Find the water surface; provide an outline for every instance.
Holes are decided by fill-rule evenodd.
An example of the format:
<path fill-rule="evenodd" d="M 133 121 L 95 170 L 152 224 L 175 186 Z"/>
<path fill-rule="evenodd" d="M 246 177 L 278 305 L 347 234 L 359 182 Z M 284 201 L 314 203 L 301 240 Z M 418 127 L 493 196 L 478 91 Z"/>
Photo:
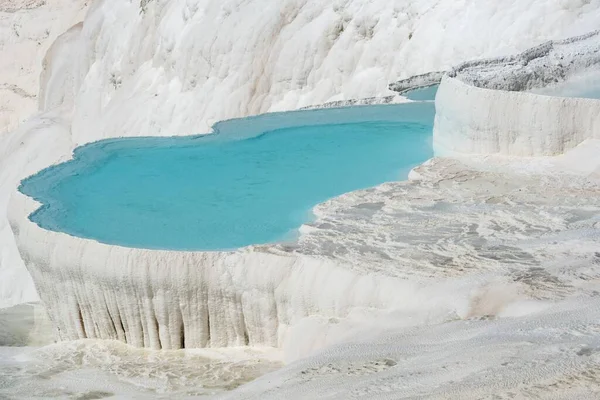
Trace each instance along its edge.
<path fill-rule="evenodd" d="M 416 101 L 431 101 L 435 100 L 435 99 L 439 85 L 433 85 L 431 86 L 425 87 L 412 90 L 403 93 L 403 97 L 404 96 L 411 100 Z"/>
<path fill-rule="evenodd" d="M 216 126 L 216 134 L 200 136 L 169 138 L 134 138 L 100 141 L 77 149 L 73 160 L 47 169 L 23 181 L 20 190 L 44 204 L 29 217 L 41 227 L 107 243 L 140 248 L 188 250 L 221 250 L 290 239 L 303 223 L 310 219 L 310 211 L 316 204 L 346 192 L 376 185 L 388 181 L 405 179 L 411 168 L 431 157 L 431 133 L 434 110 L 431 103 L 408 104 L 305 111 L 269 115 L 223 122 Z"/>

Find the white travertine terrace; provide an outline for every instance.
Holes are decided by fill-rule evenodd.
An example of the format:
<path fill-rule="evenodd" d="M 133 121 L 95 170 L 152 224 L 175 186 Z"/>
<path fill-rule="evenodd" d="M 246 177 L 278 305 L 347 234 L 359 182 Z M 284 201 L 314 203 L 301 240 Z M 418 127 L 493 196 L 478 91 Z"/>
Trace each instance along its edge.
<path fill-rule="evenodd" d="M 122 248 L 43 229 L 26 218 L 39 204 L 18 192 L 11 203 L 10 220 L 23 256 L 62 339 L 99 338 L 121 340 L 133 345 L 155 348 L 206 347 L 265 345 L 286 349 L 288 359 L 300 358 L 319 346 L 319 337 L 359 310 L 416 313 L 426 320 L 460 319 L 503 314 L 524 299 L 554 299 L 586 293 L 594 289 L 586 280 L 600 272 L 585 269 L 588 262 L 594 264 L 596 240 L 595 228 L 593 210 L 599 208 L 598 186 L 586 183 L 586 178 L 560 174 L 560 159 L 546 169 L 555 173 L 552 177 L 532 171 L 529 175 L 477 171 L 450 159 L 437 159 L 415 170 L 410 181 L 391 183 L 341 196 L 316 208 L 317 220 L 303 228 L 301 237 L 294 246 L 259 246 L 231 252 L 183 252 Z M 571 258 L 579 260 L 576 269 L 582 268 L 582 275 L 574 274 L 570 264 L 548 273 L 543 267 Z M 577 246 L 570 245 L 561 238 L 577 238 Z M 598 170 L 598 163 L 583 175 Z"/>
<path fill-rule="evenodd" d="M 453 153 L 460 159 L 436 158 L 414 169 L 409 181 L 389 183 L 332 199 L 314 208 L 316 220 L 303 226 L 296 242 L 283 245 L 257 246 L 230 252 L 177 252 L 122 248 L 41 229 L 26 217 L 40 204 L 14 190 L 21 179 L 52 164 L 67 160 L 75 146 L 110 136 L 182 134 L 198 131 L 217 120 L 261 111 L 354 102 L 356 98 L 376 96 L 367 102 L 397 101 L 386 88 L 390 79 L 444 68 L 465 59 L 511 53 L 549 38 L 580 33 L 597 26 L 600 0 L 437 1 L 282 1 L 265 13 L 272 1 L 205 0 L 133 1 L 107 0 L 95 3 L 84 25 L 74 27 L 54 44 L 47 56 L 39 99 L 41 113 L 0 141 L 0 211 L 9 213 L 0 215 L 0 307 L 34 297 L 25 262 L 62 339 L 102 337 L 153 348 L 243 346 L 241 351 L 274 352 L 290 363 L 260 379 L 216 397 L 229 399 L 384 398 L 472 399 L 497 398 L 591 399 L 600 397 L 600 298 L 597 291 L 600 278 L 600 143 L 593 115 L 599 101 L 584 99 L 561 99 L 520 92 L 568 79 L 597 64 L 597 34 L 546 44 L 518 56 L 463 64 L 443 80 L 438 97 L 437 153 Z M 0 397 L 16 398 L 47 395 L 76 398 L 213 395 L 215 378 L 228 390 L 282 365 L 263 368 L 264 358 L 251 356 L 259 368 L 244 379 L 237 361 L 214 364 L 192 356 L 217 351 L 153 352 L 134 349 L 113 341 L 65 341 L 39 349 L 31 362 L 30 350 L 0 352 Z M 12 40 L 12 4 L 43 4 L 37 0 L 0 0 L 0 37 Z M 14 335 L 0 314 L 0 347 L 32 344 L 29 339 Z M 438 82 L 442 74 L 434 72 L 392 85 L 397 91 Z M 20 319 L 19 331 L 29 324 L 16 309 L 9 319 Z M 513 155 L 556 154 L 568 150 L 563 156 L 522 158 Z M 19 33 L 46 28 L 25 23 Z M 197 37 L 210 38 L 211 46 L 203 46 Z M 1 59 L 3 72 L 13 60 Z M 226 27 L 220 36 L 214 22 Z M 455 154 L 479 151 L 483 156 Z M 11 125 L 19 120 L 9 111 Z M 297 48 L 301 56 L 288 57 Z"/>
<path fill-rule="evenodd" d="M 358 275 L 341 267 L 331 260 L 275 254 L 250 249 L 233 252 L 189 252 L 135 249 L 109 245 L 60 233 L 46 231 L 26 218 L 37 206 L 36 202 L 18 193 L 11 203 L 10 215 L 21 253 L 62 340 L 89 338 L 117 339 L 135 346 L 162 349 L 260 345 L 278 347 L 283 345 L 287 328 L 302 318 L 314 314 L 329 317 L 346 317 L 352 308 L 366 305 L 379 308 L 393 304 L 394 298 L 403 296 L 391 282 L 374 276 Z"/>
<path fill-rule="evenodd" d="M 442 70 L 468 59 L 511 54 L 556 37 L 569 37 L 594 29 L 600 16 L 600 2 L 556 0 L 547 3 L 536 0 L 511 0 L 500 5 L 482 1 L 463 3 L 452 0 L 386 1 L 344 0 L 340 1 L 272 0 L 143 0 L 137 1 L 103 0 L 90 1 L 76 0 L 0 0 L 0 51 L 11 56 L 0 58 L 0 132 L 8 131 L 0 137 L 0 307 L 39 299 L 18 251 L 5 214 L 8 200 L 19 180 L 47 165 L 68 158 L 73 147 L 108 137 L 181 135 L 205 132 L 217 121 L 260 113 L 331 104 L 353 104 L 397 101 L 399 96 L 388 89 L 388 82 L 432 70 Z M 80 21 L 90 4 L 83 26 L 77 26 L 57 40 L 46 55 L 46 50 L 57 35 Z M 40 113 L 14 131 L 10 131 L 37 108 Z M 538 24 L 540 14 L 553 23 Z"/>
<path fill-rule="evenodd" d="M 180 252 L 125 248 L 44 230 L 27 218 L 40 204 L 18 192 L 13 193 L 7 214 L 17 246 L 61 339 L 68 340 L 87 338 L 116 339 L 135 346 L 159 349 L 240 346 L 270 346 L 285 349 L 287 360 L 295 360 L 329 344 L 328 332 L 344 333 L 355 314 L 385 312 L 409 315 L 415 325 L 467 319 L 526 315 L 544 308 L 543 300 L 556 301 L 568 296 L 590 296 L 593 290 L 587 281 L 599 275 L 595 268 L 585 269 L 598 257 L 591 251 L 597 243 L 593 211 L 598 209 L 598 189 L 583 178 L 545 181 L 544 176 L 520 177 L 472 170 L 457 162 L 441 159 L 416 169 L 410 182 L 392 183 L 342 196 L 315 208 L 318 220 L 303 227 L 300 239 L 290 246 L 258 246 L 230 252 Z M 153 35 L 145 35 L 162 12 L 171 18 L 192 18 L 185 4 L 169 13 L 152 2 L 141 14 L 137 5 L 119 4 L 124 15 L 112 15 L 108 0 L 92 11 L 86 25 L 72 27 L 49 51 L 40 94 L 40 109 L 49 113 L 14 138 L 11 149 L 28 148 L 21 158 L 28 174 L 67 158 L 73 146 L 113 135 L 187 133 L 208 125 L 208 117 L 224 117 L 346 99 L 333 88 L 320 85 L 322 71 L 307 77 L 311 88 L 291 90 L 289 86 L 302 79 L 303 70 L 281 79 L 279 87 L 264 84 L 264 69 L 290 71 L 288 63 L 277 69 L 278 59 L 273 55 L 264 58 L 273 66 L 246 65 L 258 82 L 256 88 L 241 87 L 238 102 L 230 109 L 204 100 L 211 92 L 197 83 L 219 79 L 211 93 L 224 96 L 245 79 L 245 75 L 232 80 L 200 62 L 205 53 L 213 57 L 212 48 L 193 53 L 194 41 L 188 37 L 176 44 L 167 40 L 181 30 L 163 26 Z M 498 70 L 512 71 L 505 82 L 513 82 L 514 71 L 522 71 L 522 58 L 506 58 L 502 62 L 466 63 L 444 78 L 438 93 L 435 141 L 436 151 L 536 155 L 559 154 L 587 139 L 597 138 L 598 100 L 566 99 L 477 87 L 483 81 L 471 77 L 499 77 Z M 155 40 L 165 47 L 146 42 L 143 52 L 124 55 L 131 61 L 120 64 L 123 54 L 114 50 L 113 34 L 101 28 L 113 17 L 132 20 L 121 26 L 120 36 L 140 41 Z M 570 268 L 552 270 L 553 263 L 560 264 L 568 256 L 582 260 L 581 274 L 573 276 Z M 533 68 L 561 51 L 545 47 L 526 63 Z M 344 86 L 392 72 L 371 70 L 365 77 L 343 75 Z M 196 61 L 216 76 L 196 76 L 187 68 Z M 431 84 L 440 74 L 416 77 L 414 84 Z M 386 85 L 380 85 L 360 95 L 386 95 Z M 564 49 L 595 41 L 593 34 L 580 41 L 565 43 Z M 561 237 L 576 237 L 578 246 L 562 247 Z M 322 64 L 337 68 L 335 51 Z M 179 52 L 197 57 L 182 66 Z M 156 111 L 151 117 L 137 111 L 141 106 Z M 367 73 L 373 60 L 369 57 L 364 66 Z M 50 135 L 39 141 L 35 132 Z M 46 149 L 48 138 L 54 139 L 51 149 Z M 133 92 L 139 104 L 127 97 Z M 589 45 L 583 54 L 594 54 Z M 51 114 L 62 107 L 65 114 Z M 524 82 L 547 82 L 528 78 Z M 278 47 L 284 60 L 285 47 Z M 585 60 L 575 51 L 575 60 Z"/>
<path fill-rule="evenodd" d="M 447 400 L 448 393 L 465 400 L 493 396 L 510 398 L 515 393 L 542 398 L 593 398 L 598 391 L 599 340 L 597 335 L 600 301 L 596 293 L 600 270 L 598 211 L 600 207 L 599 160 L 577 175 L 564 172 L 571 163 L 580 166 L 588 150 L 597 155 L 597 146 L 581 145 L 565 156 L 537 159 L 470 157 L 463 162 L 439 157 L 415 169 L 409 181 L 391 183 L 334 198 L 315 209 L 316 221 L 302 228 L 302 236 L 295 246 L 258 247 L 233 253 L 175 254 L 118 248 L 42 230 L 24 218 L 36 204 L 26 196 L 14 202 L 11 212 L 19 221 L 11 221 L 27 258 L 27 237 L 32 236 L 30 265 L 50 274 L 48 288 L 57 314 L 79 311 L 74 302 L 79 302 L 86 329 L 97 329 L 84 314 L 98 312 L 101 319 L 114 314 L 114 322 L 106 319 L 104 327 L 120 322 L 142 341 L 145 333 L 155 335 L 155 344 L 189 338 L 178 333 L 184 318 L 190 323 L 200 319 L 176 300 L 199 294 L 182 276 L 170 275 L 178 262 L 195 262 L 201 269 L 189 272 L 190 265 L 182 265 L 193 279 L 204 275 L 209 304 L 219 322 L 245 320 L 240 329 L 219 325 L 215 340 L 245 341 L 244 329 L 253 333 L 252 344 L 269 339 L 268 330 L 254 325 L 263 316 L 262 324 L 279 323 L 280 342 L 286 361 L 301 359 L 242 387 L 216 397 L 230 399 L 335 398 L 388 396 L 393 393 Z M 66 378 L 83 369 L 110 371 L 112 391 L 122 393 L 118 381 L 133 380 L 133 398 L 151 375 L 162 382 L 165 371 L 174 377 L 156 385 L 170 394 L 176 387 L 200 385 L 195 370 L 205 368 L 178 364 L 192 352 L 146 352 L 155 363 L 146 363 L 140 352 L 112 342 L 89 341 L 61 342 L 42 351 L 33 371 L 59 370 Z M 81 390 L 54 377 L 40 381 L 43 388 L 68 385 L 66 390 Z M 94 379 L 90 389 L 106 389 L 107 381 Z M 142 304 L 121 302 L 120 298 L 146 300 Z M 64 322 L 81 328 L 82 322 L 76 318 Z M 164 326 L 142 326 L 154 318 Z M 157 285 L 149 272 L 169 285 Z M 67 259 L 66 252 L 80 259 L 79 263 Z M 22 381 L 26 389 L 31 390 L 29 380 Z M 228 372 L 209 371 L 224 377 Z M 217 271 L 213 276 L 205 265 Z"/>
<path fill-rule="evenodd" d="M 600 30 L 583 36 L 544 44 L 516 56 L 465 63 L 455 68 L 442 78 L 436 99 L 436 114 L 434 132 L 434 150 L 437 155 L 447 155 L 458 153 L 498 154 L 520 156 L 540 156 L 561 154 L 586 140 L 600 138 L 600 99 L 595 99 L 546 96 L 525 91 L 565 81 L 592 68 L 600 67 Z"/>
<path fill-rule="evenodd" d="M 458 153 L 498 154 L 520 156 L 540 156 L 561 154 L 588 139 L 600 139 L 600 100 L 594 99 L 555 97 L 523 92 L 514 92 L 481 88 L 469 85 L 456 78 L 445 76 L 442 81 L 436 99 L 436 115 L 434 133 L 434 150 L 437 155 L 447 155 Z"/>
<path fill-rule="evenodd" d="M 521 254 L 508 244 L 489 250 L 478 241 L 464 246 L 474 252 L 470 257 L 452 262 L 455 247 L 427 248 L 420 245 L 422 238 L 405 234 L 411 229 L 403 226 L 404 220 L 416 225 L 419 213 L 401 216 L 395 205 L 381 206 L 409 188 L 402 196 L 419 199 L 405 206 L 413 209 L 423 199 L 435 200 L 443 189 L 436 178 L 423 180 L 413 173 L 413 182 L 401 185 L 388 193 L 384 185 L 369 195 L 369 201 L 352 201 L 343 208 L 347 216 L 340 221 L 305 226 L 297 244 L 290 246 L 259 246 L 228 252 L 182 252 L 124 248 L 42 229 L 27 218 L 40 204 L 17 191 L 9 204 L 9 220 L 20 251 L 61 338 L 65 340 L 88 338 L 117 339 L 136 346 L 163 349 L 252 345 L 257 346 L 290 347 L 295 328 L 311 317 L 343 319 L 359 309 L 412 309 L 427 300 L 430 277 L 461 276 L 463 271 L 485 271 L 490 260 L 484 255 L 492 251 L 497 256 L 507 248 L 506 257 L 525 257 L 520 261 L 528 265 L 531 255 Z M 436 101 L 438 109 L 435 131 L 435 149 L 518 155 L 540 155 L 560 153 L 593 136 L 600 117 L 597 111 L 600 101 L 587 99 L 565 99 L 531 94 L 479 88 L 447 75 L 442 81 Z M 447 240 L 456 240 L 446 211 L 437 218 L 444 224 L 429 232 L 431 224 L 427 219 L 419 230 L 433 237 L 439 232 L 446 232 Z M 474 314 L 469 295 L 443 307 L 448 312 L 466 316 Z M 381 213 L 380 217 L 368 221 L 356 234 L 353 224 L 340 236 L 337 229 L 365 216 Z M 74 84 L 72 75 L 59 72 L 60 81 L 47 80 L 47 86 L 60 85 L 67 94 Z M 75 27 L 51 51 L 68 51 L 69 35 L 76 35 L 80 27 Z M 336 199 L 316 209 L 324 219 Z M 498 312 L 502 307 L 492 306 L 474 313 Z M 521 224 L 529 219 L 525 206 L 517 223 Z M 296 351 L 292 358 L 304 356 L 310 347 Z M 530 224 L 540 224 L 537 210 Z M 411 284 L 401 279 L 408 275 L 416 278 Z M 533 228 L 529 234 L 534 238 L 541 233 Z M 58 103 L 70 103 L 71 99 L 63 96 Z M 52 77 L 52 68 L 62 68 L 54 63 L 47 72 Z M 411 247 L 421 250 L 421 254 L 411 254 Z M 426 175 L 429 167 L 423 167 L 419 176 Z M 551 218 L 547 229 L 561 229 L 554 226 Z M 446 164 L 446 174 L 456 168 Z M 464 75 L 468 68 L 454 69 Z M 339 236 L 332 243 L 329 233 Z M 49 105 L 52 97 L 43 97 Z M 439 268 L 442 259 L 447 267 Z M 377 193 L 387 193 L 382 199 Z"/>
<path fill-rule="evenodd" d="M 596 289 L 600 271 L 598 211 L 600 207 L 600 186 L 590 178 L 600 178 L 597 146 L 580 146 L 565 156 L 545 159 L 506 160 L 504 165 L 486 157 L 468 159 L 470 166 L 451 159 L 437 158 L 415 169 L 409 181 L 393 182 L 334 198 L 314 209 L 317 219 L 304 227 L 295 246 L 266 246 L 226 253 L 194 253 L 125 249 L 43 230 L 25 218 L 39 204 L 20 194 L 15 197 L 10 212 L 21 251 L 64 338 L 113 337 L 138 345 L 153 347 L 252 345 L 270 344 L 282 348 L 286 361 L 298 360 L 256 381 L 219 396 L 226 399 L 346 398 L 345 393 L 359 393 L 368 398 L 392 392 L 416 395 L 426 390 L 429 398 L 447 399 L 448 392 L 465 399 L 479 399 L 484 395 L 510 397 L 514 392 L 546 398 L 558 393 L 560 399 L 570 399 L 580 392 L 598 393 L 599 342 L 597 333 L 600 304 Z M 78 341 L 60 343 L 42 354 L 59 360 L 50 365 L 72 370 L 92 366 L 112 370 L 113 361 L 124 373 L 146 376 L 148 370 L 165 368 L 177 378 L 187 379 L 191 373 L 172 363 L 128 369 L 141 355 L 111 342 Z M 580 166 L 589 149 L 595 162 L 576 176 L 564 173 L 571 164 Z M 184 356 L 179 352 L 150 353 L 159 360 Z M 343 338 L 353 332 L 350 343 Z"/>

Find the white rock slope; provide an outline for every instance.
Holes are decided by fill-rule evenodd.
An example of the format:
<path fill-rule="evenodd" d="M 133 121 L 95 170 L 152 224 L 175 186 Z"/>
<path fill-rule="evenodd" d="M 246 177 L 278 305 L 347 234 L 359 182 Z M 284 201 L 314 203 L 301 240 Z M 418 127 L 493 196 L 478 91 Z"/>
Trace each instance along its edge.
<path fill-rule="evenodd" d="M 13 186 L 23 172 L 38 162 L 40 166 L 48 161 L 54 162 L 56 155 L 51 154 L 55 148 L 53 133 L 41 133 L 39 129 L 49 124 L 47 119 L 21 128 L 20 133 L 15 131 L 18 125 L 38 110 L 38 93 L 40 89 L 40 76 L 47 51 L 57 37 L 63 33 L 73 25 L 83 20 L 89 2 L 84 0 L 0 0 L 0 308 L 28 301 L 36 300 L 38 297 L 15 246 L 13 235 L 5 219 L 5 212 L 10 192 L 5 189 Z M 40 154 L 38 146 L 47 147 L 47 156 Z M 23 137 L 23 132 L 30 129 L 37 132 L 27 133 L 28 139 Z M 36 145 L 31 146 L 32 140 L 39 141 Z"/>
<path fill-rule="evenodd" d="M 184 0 L 130 2 L 104 0 L 96 3 L 85 23 L 70 59 L 70 71 L 60 73 L 75 77 L 77 98 L 72 123 L 73 138 L 78 145 L 105 137 L 147 135 L 175 135 L 207 132 L 213 123 L 225 119 L 270 111 L 287 110 L 334 101 L 389 95 L 388 84 L 396 79 L 436 69 L 444 69 L 468 59 L 510 54 L 555 37 L 569 36 L 591 30 L 600 18 L 600 3 L 513 1 L 494 8 L 486 1 L 471 1 L 463 5 L 450 0 L 390 1 L 367 2 L 363 0 L 327 1 L 286 0 L 274 3 L 267 0 L 240 1 Z M 59 98 L 65 95 L 58 85 L 45 96 Z M 554 24 L 533 23 L 542 15 Z M 61 102 L 46 100 L 54 106 Z"/>
<path fill-rule="evenodd" d="M 37 0 L 0 0 L 0 137 L 8 132 L 13 130 L 21 123 L 37 111 L 40 76 L 44 57 L 48 49 L 57 37 L 73 25 L 83 20 L 89 1 L 81 0 L 55 0 L 51 1 Z"/>

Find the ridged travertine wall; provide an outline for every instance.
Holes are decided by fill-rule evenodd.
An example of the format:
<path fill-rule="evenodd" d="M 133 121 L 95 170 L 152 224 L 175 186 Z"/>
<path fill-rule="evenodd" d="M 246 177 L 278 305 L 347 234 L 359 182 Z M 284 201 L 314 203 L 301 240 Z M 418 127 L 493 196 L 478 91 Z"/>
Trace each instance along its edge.
<path fill-rule="evenodd" d="M 434 129 L 434 151 L 436 155 L 446 155 L 457 153 L 498 154 L 520 156 L 540 156 L 561 154 L 588 139 L 600 139 L 600 100 L 592 99 L 552 97 L 530 93 L 488 89 L 472 86 L 456 78 L 445 76 L 442 80 L 436 99 L 436 113 Z"/>
<path fill-rule="evenodd" d="M 463 154 L 498 154 L 518 156 L 541 156 L 561 154 L 588 139 L 600 139 L 600 100 L 596 99 L 548 96 L 527 92 L 533 89 L 537 89 L 568 81 L 587 72 L 600 70 L 600 31 L 594 31 L 587 34 L 557 41 L 550 41 L 513 56 L 465 62 L 449 71 L 441 80 L 436 99 L 436 113 L 434 131 L 434 150 L 436 155 Z M 396 83 L 400 88 L 405 81 Z M 433 73 L 434 78 L 440 73 Z"/>
<path fill-rule="evenodd" d="M 357 274 L 330 261 L 304 256 L 279 255 L 250 248 L 232 252 L 193 252 L 150 250 L 119 247 L 42 229 L 26 217 L 40 204 L 20 193 L 15 193 L 9 207 L 9 219 L 17 240 L 19 250 L 36 284 L 37 289 L 62 340 L 72 340 L 86 338 L 116 339 L 135 346 L 163 349 L 260 345 L 282 347 L 288 327 L 306 316 L 344 317 L 355 307 L 383 308 L 400 302 L 407 293 L 401 291 L 402 283 L 397 279 Z"/>

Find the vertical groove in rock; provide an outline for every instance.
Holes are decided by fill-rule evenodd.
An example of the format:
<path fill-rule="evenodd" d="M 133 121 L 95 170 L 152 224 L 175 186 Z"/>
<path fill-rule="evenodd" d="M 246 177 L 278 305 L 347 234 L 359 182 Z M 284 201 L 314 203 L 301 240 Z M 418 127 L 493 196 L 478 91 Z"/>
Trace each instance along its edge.
<path fill-rule="evenodd" d="M 182 320 L 180 328 L 180 344 L 179 344 L 181 349 L 186 348 L 185 343 L 185 328 L 183 320 Z"/>
<path fill-rule="evenodd" d="M 211 336 L 210 317 L 210 311 L 208 307 L 207 310 L 206 324 L 207 334 L 207 338 L 206 347 L 210 347 L 211 341 Z"/>
<path fill-rule="evenodd" d="M 82 339 L 84 339 L 88 337 L 86 331 L 83 317 L 81 309 L 79 305 L 77 305 L 77 321 L 79 322 L 82 335 L 83 335 Z"/>
<path fill-rule="evenodd" d="M 155 315 L 153 318 L 154 327 L 153 325 L 153 327 L 156 333 L 156 337 L 158 349 L 162 349 L 163 347 L 160 336 L 160 330 L 159 323 Z"/>

